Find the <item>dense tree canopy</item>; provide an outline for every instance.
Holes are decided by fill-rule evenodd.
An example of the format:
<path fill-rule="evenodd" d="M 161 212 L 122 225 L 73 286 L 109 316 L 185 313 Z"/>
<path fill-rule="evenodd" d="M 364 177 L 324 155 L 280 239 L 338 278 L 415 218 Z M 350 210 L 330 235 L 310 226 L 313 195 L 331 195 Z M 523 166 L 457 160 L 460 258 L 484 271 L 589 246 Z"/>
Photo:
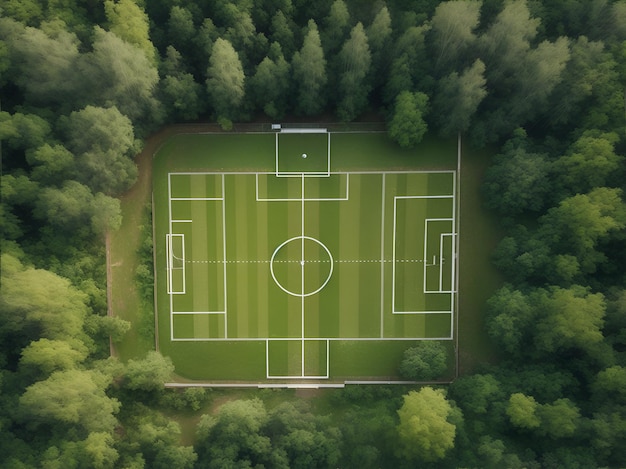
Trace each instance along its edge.
<path fill-rule="evenodd" d="M 185 468 L 265 465 L 271 467 L 623 467 L 626 463 L 626 275 L 625 155 L 626 7 L 625 0 L 480 0 L 363 2 L 355 0 L 164 1 L 107 0 L 102 2 L 6 0 L 0 17 L 0 228 L 0 451 L 3 467 Z M 485 173 L 462 172 L 461 178 L 481 179 L 483 205 L 499 221 L 502 235 L 492 259 L 505 281 L 482 306 L 485 336 L 497 356 L 473 369 L 465 368 L 446 389 L 352 386 L 325 394 L 311 407 L 293 395 L 260 392 L 239 400 L 227 392 L 211 407 L 211 390 L 165 390 L 174 368 L 169 358 L 147 349 L 123 362 L 110 355 L 110 346 L 139 326 L 108 315 L 104 240 L 123 220 L 119 198 L 138 179 L 134 158 L 147 135 L 165 123 L 218 121 L 227 130 L 237 121 L 289 120 L 295 118 L 316 121 L 386 120 L 390 138 L 406 148 L 435 135 L 464 141 L 462 169 L 481 153 L 494 154 Z M 446 353 L 434 341 L 398 357 L 399 371 L 409 380 L 444 379 Z M 134 271 L 149 305 L 153 286 L 152 261 L 144 262 Z M 145 236 L 144 256 L 151 259 L 151 237 Z M 472 355 L 461 339 L 457 355 Z M 475 222 L 463 216 L 460 233 Z M 190 426 L 199 420 L 193 447 Z"/>

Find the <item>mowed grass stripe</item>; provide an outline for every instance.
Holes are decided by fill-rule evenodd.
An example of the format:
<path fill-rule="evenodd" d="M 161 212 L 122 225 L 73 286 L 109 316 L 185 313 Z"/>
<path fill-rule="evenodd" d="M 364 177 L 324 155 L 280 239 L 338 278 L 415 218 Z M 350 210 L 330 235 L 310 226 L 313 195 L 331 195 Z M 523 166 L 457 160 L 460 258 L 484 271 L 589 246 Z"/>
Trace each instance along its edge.
<path fill-rule="evenodd" d="M 359 259 L 368 261 L 378 259 L 380 255 L 381 231 L 380 227 L 381 219 L 381 203 L 382 175 L 358 175 L 362 188 L 360 198 L 360 240 Z M 355 312 L 359 317 L 358 337 L 378 337 L 380 333 L 380 298 L 381 294 L 380 267 L 378 263 L 363 262 L 359 264 L 360 274 L 360 287 L 358 308 Z"/>
<path fill-rule="evenodd" d="M 339 333 L 341 337 L 353 337 L 358 335 L 359 325 L 358 307 L 360 298 L 360 271 L 358 263 L 338 264 L 337 272 L 339 279 L 340 292 L 338 308 L 340 328 Z M 361 219 L 361 193 L 362 187 L 361 178 L 353 178 L 350 190 L 350 201 L 340 203 L 340 212 L 341 228 L 338 234 L 340 238 L 340 247 L 338 253 L 338 259 L 349 260 L 360 260 Z"/>
<path fill-rule="evenodd" d="M 270 282 L 273 282 L 269 273 L 269 264 L 262 263 L 253 265 L 256 269 L 257 292 L 256 293 L 256 331 L 257 337 L 269 337 L 269 325 L 270 307 L 269 296 Z M 252 240 L 256 242 L 256 255 L 259 260 L 269 259 L 271 255 L 268 251 L 269 232 L 268 213 L 268 207 L 266 203 L 250 202 L 255 204 L 256 220 L 256 224 L 257 228 L 255 234 L 251 236 Z"/>

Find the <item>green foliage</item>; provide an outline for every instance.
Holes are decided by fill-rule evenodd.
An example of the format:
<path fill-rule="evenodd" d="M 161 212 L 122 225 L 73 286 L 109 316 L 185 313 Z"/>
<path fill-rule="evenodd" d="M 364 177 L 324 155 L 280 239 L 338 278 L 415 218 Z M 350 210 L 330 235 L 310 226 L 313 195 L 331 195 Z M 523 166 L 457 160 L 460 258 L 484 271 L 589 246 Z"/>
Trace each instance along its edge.
<path fill-rule="evenodd" d="M 371 60 L 371 55 L 366 34 L 362 24 L 358 23 L 352 30 L 349 38 L 343 45 L 338 57 L 341 69 L 338 89 L 340 96 L 337 113 L 342 121 L 351 121 L 366 108 L 370 89 L 367 80 L 370 72 Z"/>
<path fill-rule="evenodd" d="M 409 460 L 433 462 L 443 458 L 449 450 L 453 449 L 456 430 L 456 426 L 448 421 L 452 413 L 452 406 L 446 399 L 443 391 L 424 386 L 419 392 L 413 391 L 404 396 L 404 403 L 398 411 L 400 422 L 397 428 L 399 440 L 398 454 Z"/>
<path fill-rule="evenodd" d="M 174 367 L 169 357 L 164 357 L 159 353 L 155 351 L 151 351 L 142 359 L 132 359 L 127 362 L 125 373 L 125 387 L 132 390 L 157 391 L 163 389 L 163 384 L 169 380 L 174 371 Z"/>
<path fill-rule="evenodd" d="M 438 72 L 447 71 L 451 68 L 456 68 L 465 61 L 476 41 L 474 30 L 478 27 L 480 13 L 481 1 L 477 0 L 470 1 L 453 1 L 443 2 L 438 5 L 431 20 L 431 32 L 433 43 L 434 67 Z"/>
<path fill-rule="evenodd" d="M 65 124 L 67 131 L 67 145 L 72 152 L 77 155 L 77 177 L 79 181 L 87 185 L 95 192 L 102 192 L 108 195 L 117 195 L 128 189 L 137 178 L 137 168 L 129 157 L 136 149 L 132 122 L 115 107 L 104 108 L 88 106 L 81 110 L 73 112 L 69 117 Z"/>
<path fill-rule="evenodd" d="M 297 113 L 305 115 L 313 115 L 318 113 L 324 108 L 325 102 L 325 87 L 327 83 L 326 66 L 326 61 L 322 47 L 319 33 L 315 22 L 311 20 L 308 25 L 308 30 L 305 36 L 302 48 L 294 54 L 292 61 L 294 86 L 296 90 L 296 100 L 295 109 Z"/>
<path fill-rule="evenodd" d="M 567 155 L 560 157 L 555 163 L 555 170 L 561 175 L 559 179 L 570 193 L 584 193 L 596 187 L 602 187 L 612 180 L 624 161 L 623 156 L 617 155 L 614 147 L 619 137 L 615 134 L 598 134 L 587 131 L 570 147 Z"/>
<path fill-rule="evenodd" d="M 399 372 L 400 376 L 408 380 L 423 381 L 427 381 L 439 378 L 447 369 L 447 349 L 441 342 L 435 341 L 423 341 L 416 346 L 408 349 L 404 352 L 404 356 L 399 368 Z"/>
<path fill-rule="evenodd" d="M 424 119 L 424 116 L 428 108 L 428 96 L 422 93 L 413 93 L 406 91 L 397 96 L 392 119 L 389 124 L 389 137 L 404 148 L 409 148 L 415 146 L 421 141 L 427 130 L 427 125 Z"/>
<path fill-rule="evenodd" d="M 214 110 L 217 117 L 220 118 L 232 119 L 236 117 L 244 96 L 244 85 L 245 77 L 241 62 L 237 53 L 230 42 L 228 40 L 220 38 L 214 43 L 207 72 L 208 77 L 206 82 L 210 103 Z"/>
<path fill-rule="evenodd" d="M 104 5 L 104 10 L 110 26 L 110 31 L 123 40 L 140 48 L 151 61 L 155 61 L 155 50 L 150 40 L 149 33 L 149 21 L 147 16 L 140 6 L 133 0 L 105 0 Z"/>
<path fill-rule="evenodd" d="M 29 386 L 19 400 L 20 408 L 24 421 L 35 427 L 45 423 L 55 425 L 73 425 L 87 433 L 101 431 L 110 432 L 116 424 L 115 414 L 119 411 L 120 405 L 118 401 L 107 396 L 105 390 L 109 383 L 108 378 L 95 371 L 71 370 L 53 372 L 49 378 Z"/>
<path fill-rule="evenodd" d="M 528 430 L 537 429 L 541 424 L 541 420 L 537 415 L 537 411 L 539 405 L 532 396 L 527 396 L 521 393 L 513 393 L 510 397 L 506 412 L 511 422 L 515 427 Z"/>
<path fill-rule="evenodd" d="M 161 111 L 154 95 L 158 81 L 158 73 L 155 66 L 141 49 L 126 42 L 113 33 L 105 31 L 97 26 L 94 31 L 93 52 L 81 55 L 80 69 L 84 78 L 84 86 L 82 90 L 86 95 L 85 100 L 96 106 L 108 107 L 115 106 L 123 114 L 133 121 L 141 121 L 143 128 L 150 128 L 151 124 L 161 122 Z"/>
<path fill-rule="evenodd" d="M 460 74 L 453 72 L 439 81 L 439 89 L 434 101 L 433 108 L 442 135 L 448 137 L 453 136 L 459 132 L 464 132 L 468 130 L 472 119 L 482 101 L 487 95 L 484 63 L 478 58 L 474 63 Z"/>
<path fill-rule="evenodd" d="M 22 357 L 20 361 L 21 366 L 33 368 L 42 373 L 48 375 L 55 371 L 70 370 L 75 368 L 87 357 L 87 349 L 79 343 L 75 343 L 80 347 L 78 349 L 74 348 L 70 343 L 62 340 L 53 340 L 42 338 L 38 340 L 31 342 L 30 345 L 24 348 L 21 353 Z"/>
<path fill-rule="evenodd" d="M 283 55 L 281 47 L 278 43 L 273 43 L 268 56 L 264 58 L 257 67 L 254 75 L 250 80 L 250 86 L 251 92 L 258 106 L 262 108 L 267 115 L 275 119 L 280 119 L 286 112 L 288 103 L 290 83 L 290 67 Z"/>
<path fill-rule="evenodd" d="M 545 207 L 549 194 L 553 188 L 551 178 L 551 165 L 546 155 L 529 152 L 525 147 L 524 140 L 514 139 L 505 145 L 504 152 L 495 157 L 493 163 L 487 170 L 483 187 L 486 198 L 486 205 L 503 216 L 515 216 L 527 211 L 538 212 Z"/>
<path fill-rule="evenodd" d="M 83 337 L 82 326 L 87 310 L 85 304 L 86 296 L 71 285 L 69 281 L 45 270 L 26 267 L 10 255 L 4 254 L 2 258 L 2 296 L 0 300 L 0 313 L 2 317 L 2 327 L 0 331 L 2 335 L 9 334 L 26 334 L 31 337 L 41 337 L 53 340 L 72 340 Z"/>

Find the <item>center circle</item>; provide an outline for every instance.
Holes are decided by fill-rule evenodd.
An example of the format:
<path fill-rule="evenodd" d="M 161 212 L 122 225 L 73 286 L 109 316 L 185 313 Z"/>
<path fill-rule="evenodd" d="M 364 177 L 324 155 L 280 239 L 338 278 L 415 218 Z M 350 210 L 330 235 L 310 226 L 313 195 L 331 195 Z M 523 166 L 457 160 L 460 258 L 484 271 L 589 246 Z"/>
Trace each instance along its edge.
<path fill-rule="evenodd" d="M 298 236 L 286 240 L 276 248 L 271 257 L 270 264 L 270 271 L 273 279 L 279 288 L 290 295 L 300 297 L 307 297 L 315 294 L 322 290 L 328 283 L 333 273 L 334 263 L 332 255 L 327 247 L 317 239 L 306 236 Z"/>

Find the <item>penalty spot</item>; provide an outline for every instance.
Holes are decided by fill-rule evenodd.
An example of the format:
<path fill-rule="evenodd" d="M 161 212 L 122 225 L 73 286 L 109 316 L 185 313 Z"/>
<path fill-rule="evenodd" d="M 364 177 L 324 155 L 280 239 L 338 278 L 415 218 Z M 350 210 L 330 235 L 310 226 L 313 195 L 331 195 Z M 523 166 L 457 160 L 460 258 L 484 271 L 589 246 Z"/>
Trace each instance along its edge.
<path fill-rule="evenodd" d="M 304 152 L 301 156 L 301 157 L 306 159 L 307 158 L 307 154 L 305 153 Z"/>

